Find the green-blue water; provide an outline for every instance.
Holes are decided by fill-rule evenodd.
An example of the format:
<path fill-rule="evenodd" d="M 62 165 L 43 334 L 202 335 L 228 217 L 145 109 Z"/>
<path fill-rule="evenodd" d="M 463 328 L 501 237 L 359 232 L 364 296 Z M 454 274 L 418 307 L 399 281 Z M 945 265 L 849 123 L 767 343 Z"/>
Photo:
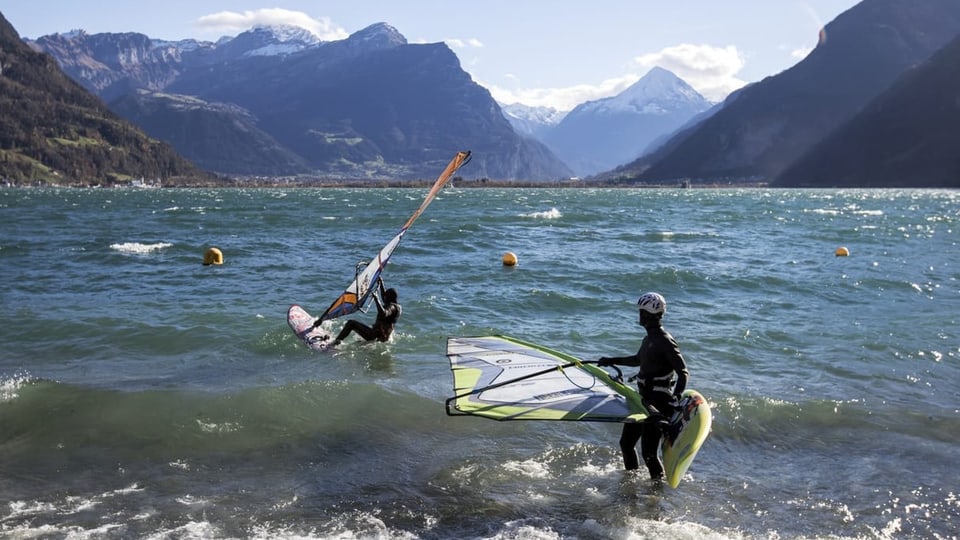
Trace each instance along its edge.
<path fill-rule="evenodd" d="M 956 538 L 960 521 L 960 248 L 960 192 L 950 191 L 868 190 L 720 190 L 454 189 L 444 190 L 407 234 L 383 276 L 398 291 L 405 311 L 391 344 L 347 342 L 334 354 L 311 353 L 288 330 L 284 312 L 293 302 L 319 314 L 350 281 L 357 262 L 373 256 L 418 206 L 425 189 L 0 190 L 0 534 L 17 538 L 585 538 Z M 664 294 L 669 304 L 665 325 L 679 341 L 691 372 L 690 386 L 705 394 L 714 406 L 714 429 L 680 489 L 656 491 L 644 476 L 622 472 L 616 424 L 501 422 L 443 414 L 453 384 L 444 350 L 447 335 L 509 334 L 589 359 L 635 352 L 644 332 L 636 325 L 635 298 L 650 289 Z M 203 253 L 213 245 L 224 251 L 224 266 L 202 266 Z M 506 251 L 518 254 L 518 267 L 500 264 Z"/>

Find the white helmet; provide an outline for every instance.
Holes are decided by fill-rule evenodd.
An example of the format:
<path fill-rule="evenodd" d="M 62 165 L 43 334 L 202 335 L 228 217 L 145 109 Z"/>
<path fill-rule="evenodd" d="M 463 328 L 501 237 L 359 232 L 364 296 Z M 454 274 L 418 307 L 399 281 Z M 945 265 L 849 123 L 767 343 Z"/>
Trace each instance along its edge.
<path fill-rule="evenodd" d="M 640 311 L 644 311 L 656 315 L 663 315 L 666 310 L 666 302 L 663 296 L 654 292 L 648 292 L 641 296 L 638 301 L 638 307 Z"/>

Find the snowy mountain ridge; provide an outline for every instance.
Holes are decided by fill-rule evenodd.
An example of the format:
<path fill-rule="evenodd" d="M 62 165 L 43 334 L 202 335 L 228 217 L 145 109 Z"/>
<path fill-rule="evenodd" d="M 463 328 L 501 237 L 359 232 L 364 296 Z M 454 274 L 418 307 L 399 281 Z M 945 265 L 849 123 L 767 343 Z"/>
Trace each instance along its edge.
<path fill-rule="evenodd" d="M 655 67 L 635 83 L 616 96 L 587 102 L 578 107 L 583 112 L 606 113 L 667 114 L 678 109 L 709 107 L 710 103 L 687 83 L 668 70 L 659 67 Z"/>

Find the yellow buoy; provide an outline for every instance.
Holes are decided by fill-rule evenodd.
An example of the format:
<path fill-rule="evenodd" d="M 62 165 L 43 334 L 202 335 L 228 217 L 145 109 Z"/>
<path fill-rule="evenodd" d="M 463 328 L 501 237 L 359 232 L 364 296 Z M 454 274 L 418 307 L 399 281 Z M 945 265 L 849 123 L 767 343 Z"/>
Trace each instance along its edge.
<path fill-rule="evenodd" d="M 518 263 L 518 259 L 516 255 L 512 252 L 506 252 L 503 256 L 502 261 L 504 266 L 514 266 Z"/>
<path fill-rule="evenodd" d="M 843 256 L 847 256 L 849 255 L 849 251 L 846 247 L 842 247 L 842 246 L 837 248 L 835 252 L 835 256 L 839 257 Z"/>
<path fill-rule="evenodd" d="M 203 261 L 203 265 L 219 265 L 223 264 L 223 254 L 221 250 L 217 248 L 213 247 L 208 249 L 205 253 Z"/>

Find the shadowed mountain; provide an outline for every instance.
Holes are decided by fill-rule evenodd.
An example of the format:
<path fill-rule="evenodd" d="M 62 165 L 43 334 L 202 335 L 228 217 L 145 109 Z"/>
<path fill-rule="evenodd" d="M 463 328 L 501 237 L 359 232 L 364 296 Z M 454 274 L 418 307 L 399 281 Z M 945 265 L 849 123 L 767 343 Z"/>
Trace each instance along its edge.
<path fill-rule="evenodd" d="M 153 137 L 163 140 L 182 150 L 182 155 L 205 169 L 215 171 L 244 171 L 250 176 L 276 176 L 293 175 L 311 168 L 305 160 L 287 149 L 258 127 L 258 118 L 237 105 L 203 101 L 197 97 L 139 91 L 126 95 L 111 103 L 111 108 L 119 114 L 140 126 Z M 221 161 L 218 157 L 227 157 L 230 161 Z"/>
<path fill-rule="evenodd" d="M 799 160 L 785 170 L 775 181 L 777 186 L 856 187 L 960 187 L 960 154 L 957 142 L 960 136 L 960 36 L 923 64 L 906 72 L 885 92 L 873 101 L 851 120 L 833 132 Z"/>

